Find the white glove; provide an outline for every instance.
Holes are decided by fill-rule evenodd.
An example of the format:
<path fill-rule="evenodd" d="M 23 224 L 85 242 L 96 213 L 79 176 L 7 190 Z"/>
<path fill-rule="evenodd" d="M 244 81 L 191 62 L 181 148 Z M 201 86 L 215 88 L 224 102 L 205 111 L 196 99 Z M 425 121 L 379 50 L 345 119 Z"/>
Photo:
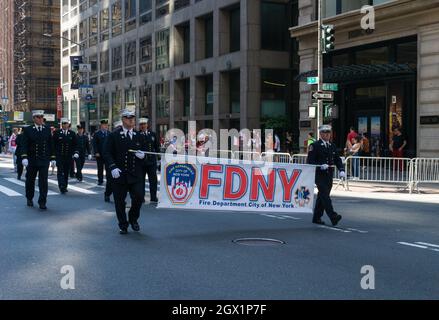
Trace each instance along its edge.
<path fill-rule="evenodd" d="M 79 154 L 77 153 L 76 152 L 73 156 L 74 159 L 78 159 L 79 158 Z"/>
<path fill-rule="evenodd" d="M 345 178 L 346 176 L 345 172 L 344 171 L 340 171 L 339 174 L 340 178 Z"/>
<path fill-rule="evenodd" d="M 321 165 L 320 169 L 324 171 L 328 170 L 329 166 L 328 164 L 324 164 L 322 165 Z"/>
<path fill-rule="evenodd" d="M 145 153 L 141 152 L 142 151 L 137 151 L 135 154 L 136 157 L 142 160 L 143 159 L 145 158 Z"/>
<path fill-rule="evenodd" d="M 118 179 L 120 177 L 120 173 L 122 172 L 120 169 L 116 168 L 111 171 L 112 176 L 114 179 Z"/>
<path fill-rule="evenodd" d="M 88 156 L 88 160 L 92 160 L 92 155 L 90 153 Z"/>
<path fill-rule="evenodd" d="M 28 164 L 28 159 L 23 159 L 22 161 L 22 165 L 25 167 L 27 167 L 29 163 Z"/>
<path fill-rule="evenodd" d="M 54 160 L 53 159 L 50 163 L 52 167 L 55 167 L 56 165 L 56 161 Z"/>

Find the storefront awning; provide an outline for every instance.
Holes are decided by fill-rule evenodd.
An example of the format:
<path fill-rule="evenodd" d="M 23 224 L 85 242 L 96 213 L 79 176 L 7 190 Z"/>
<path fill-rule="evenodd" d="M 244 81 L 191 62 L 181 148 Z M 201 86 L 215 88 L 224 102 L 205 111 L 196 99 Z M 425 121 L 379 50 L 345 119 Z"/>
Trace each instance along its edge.
<path fill-rule="evenodd" d="M 393 76 L 412 75 L 416 73 L 416 70 L 412 69 L 408 64 L 395 64 L 363 65 L 349 65 L 325 68 L 324 71 L 324 82 L 340 82 L 354 80 L 359 80 L 375 78 L 379 78 Z M 317 70 L 313 70 L 298 75 L 295 80 L 303 82 L 306 82 L 308 77 L 317 77 Z"/>

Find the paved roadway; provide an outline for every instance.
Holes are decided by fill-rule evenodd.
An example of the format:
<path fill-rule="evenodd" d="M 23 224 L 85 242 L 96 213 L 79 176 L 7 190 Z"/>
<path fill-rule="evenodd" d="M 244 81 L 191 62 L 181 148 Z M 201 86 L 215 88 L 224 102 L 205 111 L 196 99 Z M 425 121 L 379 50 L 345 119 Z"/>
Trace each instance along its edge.
<path fill-rule="evenodd" d="M 286 215 L 233 212 L 210 212 L 159 210 L 149 204 L 142 208 L 141 232 L 122 236 L 118 234 L 113 204 L 103 203 L 103 189 L 96 186 L 94 175 L 88 175 L 83 183 L 71 182 L 77 188 L 66 195 L 60 195 L 55 184 L 51 184 L 47 212 L 25 207 L 24 187 L 17 184 L 7 159 L 0 158 L 0 299 L 384 299 L 439 299 L 439 293 L 439 231 L 439 212 L 437 202 L 412 202 L 409 195 L 404 196 L 404 202 L 387 193 L 379 199 L 368 200 L 366 193 L 361 197 L 344 197 L 340 192 L 334 199 L 335 207 L 344 217 L 339 229 L 311 225 L 311 215 L 300 214 Z M 232 240 L 245 237 L 266 237 L 286 241 L 285 245 L 253 246 L 234 244 Z M 59 284 L 63 275 L 60 271 L 65 264 L 75 268 L 75 290 L 63 290 Z M 360 285 L 363 265 L 372 265 L 375 271 L 375 290 L 363 290 Z M 54 182 L 57 176 L 50 176 Z"/>

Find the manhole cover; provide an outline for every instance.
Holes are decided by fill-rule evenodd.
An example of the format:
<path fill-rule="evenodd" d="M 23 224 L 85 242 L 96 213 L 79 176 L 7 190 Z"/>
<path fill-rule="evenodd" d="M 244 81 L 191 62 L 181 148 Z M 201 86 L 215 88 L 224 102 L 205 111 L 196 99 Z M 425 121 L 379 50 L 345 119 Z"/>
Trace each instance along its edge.
<path fill-rule="evenodd" d="M 243 238 L 239 239 L 236 239 L 231 242 L 242 245 L 253 246 L 274 246 L 281 245 L 285 244 L 285 242 L 280 240 L 275 239 L 263 238 Z"/>

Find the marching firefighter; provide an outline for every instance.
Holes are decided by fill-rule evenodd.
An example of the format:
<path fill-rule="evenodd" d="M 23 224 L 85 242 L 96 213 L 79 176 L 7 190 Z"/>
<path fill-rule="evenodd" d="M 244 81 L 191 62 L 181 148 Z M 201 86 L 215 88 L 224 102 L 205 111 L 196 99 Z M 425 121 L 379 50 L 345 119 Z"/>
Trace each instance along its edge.
<path fill-rule="evenodd" d="M 334 211 L 330 195 L 333 183 L 334 166 L 336 166 L 340 172 L 340 178 L 345 178 L 345 173 L 342 161 L 337 152 L 335 145 L 330 142 L 332 130 L 332 127 L 328 125 L 324 125 L 319 128 L 321 138 L 309 146 L 308 153 L 308 164 L 317 165 L 315 181 L 318 189 L 318 194 L 312 222 L 316 224 L 324 225 L 325 223 L 321 219 L 325 210 L 329 217 L 333 226 L 336 226 L 343 217 Z"/>
<path fill-rule="evenodd" d="M 158 203 L 157 194 L 157 155 L 151 154 L 146 154 L 146 158 L 143 177 L 149 176 L 148 177 L 150 193 L 150 203 Z M 155 153 L 159 153 L 160 149 L 159 142 L 155 133 L 150 130 L 150 123 L 148 118 L 140 118 L 139 121 L 139 125 L 140 133 L 145 137 L 146 149 L 147 152 Z M 145 190 L 145 185 L 143 189 Z M 143 200 L 144 203 L 144 197 Z"/>
<path fill-rule="evenodd" d="M 79 153 L 79 157 L 75 159 L 76 169 L 76 179 L 81 182 L 83 179 L 82 171 L 85 161 L 87 155 L 89 160 L 91 160 L 92 156 L 91 158 L 90 146 L 88 137 L 84 134 L 84 129 L 85 128 L 78 124 L 77 129 L 77 137 L 76 135 L 77 143 L 77 149 Z"/>
<path fill-rule="evenodd" d="M 48 188 L 48 170 L 50 162 L 55 162 L 55 156 L 52 136 L 49 128 L 43 125 L 44 117 L 44 111 L 40 110 L 35 110 L 32 112 L 34 124 L 23 129 L 23 135 L 21 153 L 22 162 L 23 166 L 27 168 L 26 173 L 26 181 L 25 185 L 27 202 L 27 206 L 33 207 L 33 201 L 35 190 L 35 181 L 38 173 L 39 197 L 38 202 L 40 210 L 47 210 L 47 205 L 46 207 Z"/>
<path fill-rule="evenodd" d="M 108 168 L 111 172 L 113 180 L 113 193 L 117 217 L 120 230 L 120 234 L 127 234 L 129 224 L 134 231 L 140 231 L 140 227 L 138 221 L 144 195 L 144 181 L 145 145 L 144 138 L 140 133 L 135 130 L 135 113 L 129 110 L 123 110 L 121 115 L 123 124 L 122 127 L 117 129 L 110 133 L 106 142 L 103 155 Z M 128 213 L 128 220 L 126 213 L 126 197 L 129 192 L 131 199 L 131 207 Z"/>
<path fill-rule="evenodd" d="M 112 193 L 112 180 L 110 171 L 105 165 L 106 162 L 103 157 L 105 143 L 110 133 L 108 129 L 108 120 L 101 120 L 100 130 L 95 133 L 93 137 L 93 148 L 97 164 L 98 185 L 102 185 L 104 176 L 104 166 L 105 166 L 106 178 L 106 186 L 105 190 L 104 197 L 105 202 L 110 202 L 110 197 Z"/>
<path fill-rule="evenodd" d="M 57 173 L 58 185 L 61 193 L 64 194 L 68 192 L 67 188 L 68 186 L 69 173 L 72 159 L 79 159 L 79 152 L 77 148 L 77 141 L 75 132 L 69 129 L 70 121 L 66 118 L 61 118 L 61 129 L 56 130 L 53 136 L 53 138 L 56 156 Z"/>

